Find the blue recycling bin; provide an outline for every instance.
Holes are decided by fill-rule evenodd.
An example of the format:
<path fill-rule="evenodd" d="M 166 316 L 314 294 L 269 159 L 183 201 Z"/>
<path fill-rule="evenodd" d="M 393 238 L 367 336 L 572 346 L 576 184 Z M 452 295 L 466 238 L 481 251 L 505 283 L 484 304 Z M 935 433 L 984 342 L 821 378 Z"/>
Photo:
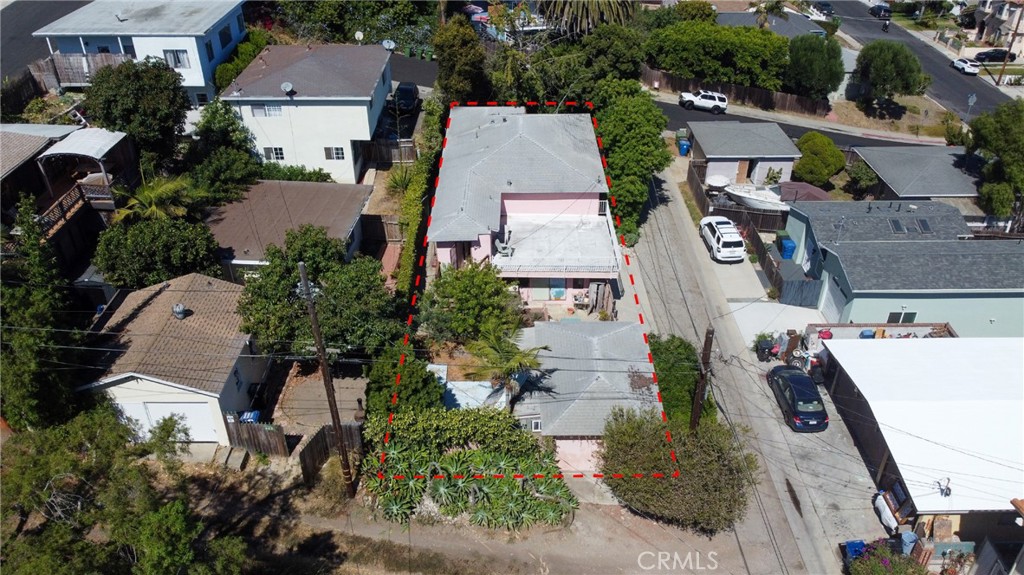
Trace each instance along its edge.
<path fill-rule="evenodd" d="M 782 258 L 787 260 L 792 259 L 795 252 L 796 247 L 796 243 L 792 239 L 788 238 L 783 238 L 780 243 L 781 243 L 781 254 Z"/>
<path fill-rule="evenodd" d="M 691 144 L 688 140 L 680 140 L 678 143 L 678 147 L 680 156 L 686 156 L 690 150 Z"/>
<path fill-rule="evenodd" d="M 904 555 L 909 555 L 913 549 L 918 540 L 918 536 L 913 532 L 907 532 L 901 533 L 902 553 Z"/>

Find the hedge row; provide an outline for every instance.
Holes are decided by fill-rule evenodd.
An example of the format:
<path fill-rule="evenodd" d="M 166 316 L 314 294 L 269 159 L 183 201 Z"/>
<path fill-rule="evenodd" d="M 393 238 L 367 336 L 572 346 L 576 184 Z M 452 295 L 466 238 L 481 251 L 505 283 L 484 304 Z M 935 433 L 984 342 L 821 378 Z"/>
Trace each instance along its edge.
<path fill-rule="evenodd" d="M 246 39 L 237 45 L 230 59 L 216 68 L 214 76 L 215 84 L 218 92 L 225 90 L 259 54 L 265 47 L 273 43 L 273 37 L 264 29 L 249 27 Z"/>

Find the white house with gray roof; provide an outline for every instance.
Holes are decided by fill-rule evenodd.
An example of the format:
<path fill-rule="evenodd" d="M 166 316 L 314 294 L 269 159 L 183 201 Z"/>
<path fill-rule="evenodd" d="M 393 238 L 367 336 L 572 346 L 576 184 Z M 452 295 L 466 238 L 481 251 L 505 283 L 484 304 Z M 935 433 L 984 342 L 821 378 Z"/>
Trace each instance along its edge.
<path fill-rule="evenodd" d="M 549 346 L 538 354 L 544 376 L 537 381 L 523 386 L 523 395 L 515 405 L 513 413 L 527 429 L 555 440 L 563 470 L 566 463 L 577 469 L 594 469 L 592 455 L 603 433 L 605 422 L 614 407 L 621 407 L 641 410 L 656 407 L 657 400 L 653 386 L 630 386 L 630 370 L 649 378 L 652 372 L 642 326 L 636 323 L 620 322 L 537 322 L 534 327 L 523 329 L 520 345 L 525 348 Z"/>
<path fill-rule="evenodd" d="M 354 184 L 360 181 L 365 156 L 364 149 L 371 140 L 380 120 L 391 85 L 390 52 L 379 45 L 303 45 L 275 45 L 266 47 L 221 95 L 221 99 L 233 105 L 255 137 L 257 151 L 268 161 L 324 169 L 338 183 Z"/>
<path fill-rule="evenodd" d="M 216 67 L 229 57 L 237 44 L 246 35 L 241 0 L 172 1 L 96 0 L 32 33 L 34 37 L 45 38 L 51 54 L 80 55 L 85 74 L 81 75 L 85 82 L 76 85 L 88 85 L 88 77 L 97 61 L 90 55 L 111 54 L 139 60 L 154 57 L 164 60 L 182 76 L 182 84 L 195 105 L 203 105 L 215 95 L 214 74 Z M 75 86 L 62 80 L 62 86 Z"/>
<path fill-rule="evenodd" d="M 524 303 L 560 301 L 588 294 L 592 285 L 617 283 L 620 266 L 620 253 L 607 205 L 608 188 L 591 118 L 588 114 L 527 114 L 525 108 L 457 107 L 452 110 L 428 235 L 442 266 L 459 266 L 470 260 L 491 262 L 505 279 L 516 280 Z"/>
<path fill-rule="evenodd" d="M 1013 240 L 973 240 L 969 229 L 956 207 L 935 201 L 876 201 L 872 202 L 805 202 L 792 204 L 786 229 L 797 245 L 793 261 L 803 268 L 807 280 L 820 282 L 820 295 L 817 305 L 829 323 L 949 323 L 961 337 L 1024 337 L 1024 246 Z"/>
<path fill-rule="evenodd" d="M 941 198 L 977 198 L 979 181 L 978 174 L 983 163 L 982 158 L 974 155 L 968 156 L 963 146 L 950 147 L 944 146 L 897 146 L 893 147 L 858 147 L 854 150 L 878 176 L 879 181 L 875 188 L 869 191 L 878 199 L 914 201 Z"/>
<path fill-rule="evenodd" d="M 802 155 L 793 142 L 776 123 L 743 123 L 735 121 L 715 121 L 711 122 L 689 122 L 690 139 L 692 143 L 692 159 L 707 164 L 704 184 L 710 176 L 718 175 L 726 177 L 732 183 L 744 183 L 763 184 L 770 169 L 782 172 L 780 181 L 785 182 L 791 179 L 793 165 Z"/>

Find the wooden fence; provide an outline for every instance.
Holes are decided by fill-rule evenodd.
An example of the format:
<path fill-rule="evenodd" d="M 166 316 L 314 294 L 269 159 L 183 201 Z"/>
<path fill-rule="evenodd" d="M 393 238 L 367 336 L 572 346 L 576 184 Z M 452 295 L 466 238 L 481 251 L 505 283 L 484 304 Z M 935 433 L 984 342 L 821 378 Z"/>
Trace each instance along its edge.
<path fill-rule="evenodd" d="M 722 83 L 713 83 L 694 78 L 690 79 L 682 78 L 661 70 L 653 69 L 644 64 L 641 68 L 642 81 L 645 85 L 673 92 L 692 91 L 703 89 L 720 92 L 726 95 L 732 103 L 753 106 L 766 110 L 776 110 L 825 116 L 831 109 L 828 100 L 818 100 L 798 95 L 772 91 L 759 88 Z"/>
<path fill-rule="evenodd" d="M 394 242 L 402 242 L 404 238 L 401 229 L 398 215 L 392 215 L 362 214 L 361 219 L 362 231 L 364 240 Z"/>
<path fill-rule="evenodd" d="M 784 280 L 778 264 L 772 256 L 772 251 L 769 246 L 764 243 L 758 232 L 754 227 L 753 223 L 746 214 L 742 214 L 740 221 L 737 221 L 737 225 L 745 232 L 744 235 L 751 244 L 754 249 L 761 267 L 770 283 L 775 288 L 777 295 L 782 293 Z"/>
<path fill-rule="evenodd" d="M 280 425 L 257 423 L 240 423 L 235 413 L 225 413 L 225 423 L 230 445 L 234 447 L 242 447 L 253 453 L 262 453 L 268 455 L 282 456 L 286 457 L 290 455 L 284 431 Z"/>
<path fill-rule="evenodd" d="M 299 459 L 303 477 L 306 484 L 310 486 L 314 485 L 324 464 L 335 452 L 335 443 L 332 425 L 325 425 L 309 439 L 299 453 Z M 354 475 L 358 475 L 358 462 L 362 459 L 363 451 L 361 424 L 357 422 L 344 422 L 342 426 L 342 436 L 349 453 Z"/>
<path fill-rule="evenodd" d="M 389 166 L 395 164 L 407 164 L 415 162 L 418 157 L 418 153 L 413 140 L 409 139 L 395 140 L 377 139 L 368 143 L 366 151 L 370 160 L 383 167 Z"/>
<path fill-rule="evenodd" d="M 3 116 L 6 117 L 21 113 L 29 102 L 41 94 L 39 87 L 28 69 L 24 69 L 20 74 L 4 79 L 0 93 L 0 99 Z"/>
<path fill-rule="evenodd" d="M 772 210 L 760 210 L 738 205 L 725 206 L 713 205 L 710 199 L 705 192 L 703 182 L 707 166 L 698 160 L 691 160 L 687 176 L 687 183 L 690 189 L 694 201 L 700 210 L 702 216 L 706 216 L 712 213 L 726 217 L 736 223 L 747 222 L 755 229 L 759 231 L 775 231 L 784 228 L 786 213 Z"/>
<path fill-rule="evenodd" d="M 126 54 L 68 54 L 54 53 L 29 65 L 29 71 L 36 82 L 46 91 L 57 90 L 63 87 L 81 87 L 88 86 L 94 73 L 101 68 L 109 66 L 116 66 L 132 58 Z"/>

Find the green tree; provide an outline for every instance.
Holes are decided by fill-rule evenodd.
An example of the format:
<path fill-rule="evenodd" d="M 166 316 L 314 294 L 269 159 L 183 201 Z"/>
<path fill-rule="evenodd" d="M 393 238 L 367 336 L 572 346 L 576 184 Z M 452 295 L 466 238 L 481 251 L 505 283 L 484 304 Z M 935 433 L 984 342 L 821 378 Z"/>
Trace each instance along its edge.
<path fill-rule="evenodd" d="M 850 184 L 856 194 L 861 194 L 877 184 L 878 180 L 877 174 L 862 160 L 857 160 L 854 164 L 846 169 L 847 173 L 850 178 Z"/>
<path fill-rule="evenodd" d="M 0 362 L 3 384 L 0 388 L 0 413 L 15 429 L 24 430 L 60 421 L 68 414 L 71 402 L 69 381 L 60 376 L 70 374 L 65 370 L 56 370 L 66 362 L 73 362 L 73 352 L 55 347 L 74 343 L 68 333 L 51 330 L 65 328 L 67 283 L 60 274 L 53 248 L 44 239 L 42 228 L 36 218 L 35 201 L 26 195 L 18 204 L 15 226 L 21 232 L 13 237 L 14 255 L 5 256 L 0 284 L 0 311 L 4 326 L 0 332 L 2 347 Z"/>
<path fill-rule="evenodd" d="M 651 352 L 655 362 L 654 367 L 657 374 L 663 409 L 671 421 L 688 422 L 697 385 L 699 370 L 699 363 L 697 351 L 691 343 L 676 335 L 661 336 L 652 334 L 649 338 Z M 704 415 L 714 418 L 714 408 L 708 401 Z"/>
<path fill-rule="evenodd" d="M 191 180 L 198 189 L 202 190 L 201 201 L 204 207 L 219 205 L 240 199 L 244 191 L 261 176 L 262 168 L 258 160 L 249 153 L 229 147 L 224 147 L 214 151 L 192 170 L 190 174 Z"/>
<path fill-rule="evenodd" d="M 1008 182 L 1002 182 L 996 181 L 983 183 L 979 191 L 981 206 L 986 212 L 999 218 L 1007 218 L 1013 214 L 1015 202 L 1018 194 L 1015 194 L 1014 190 Z"/>
<path fill-rule="evenodd" d="M 668 121 L 650 96 L 640 92 L 639 84 L 634 81 L 603 80 L 598 83 L 594 97 L 595 107 L 600 102 L 605 105 L 597 107 L 598 132 L 602 139 L 608 162 L 608 173 L 614 183 L 622 178 L 632 175 L 645 182 L 655 173 L 667 167 L 671 159 L 661 135 Z"/>
<path fill-rule="evenodd" d="M 957 114 L 953 111 L 947 110 L 943 115 L 941 122 L 944 127 L 944 135 L 947 146 L 966 146 L 969 150 L 972 146 L 971 135 L 968 125 L 967 130 Z"/>
<path fill-rule="evenodd" d="M 470 261 L 457 268 L 445 268 L 424 293 L 420 321 L 427 332 L 435 341 L 463 343 L 475 340 L 481 336 L 483 326 L 494 323 L 498 325 L 514 325 L 520 314 L 520 303 L 517 296 L 508 290 L 508 284 L 500 278 L 497 268 L 489 264 Z"/>
<path fill-rule="evenodd" d="M 754 455 L 746 451 L 727 426 L 707 417 L 702 420 L 695 435 L 688 432 L 688 421 L 675 421 L 671 419 L 666 424 L 654 411 L 640 412 L 616 408 L 607 420 L 598 456 L 600 469 L 606 476 L 605 482 L 620 501 L 633 510 L 666 522 L 710 533 L 729 529 L 743 518 L 753 489 L 757 482 L 757 461 Z M 665 437 L 666 430 L 671 432 L 677 461 L 673 463 Z M 621 479 L 608 478 L 614 473 L 624 475 Z M 644 474 L 641 479 L 633 474 Z"/>
<path fill-rule="evenodd" d="M 98 125 L 108 129 L 126 132 L 149 158 L 145 163 L 159 164 L 172 158 L 175 152 L 177 137 L 183 133 L 186 113 L 192 105 L 182 83 L 182 76 L 160 59 L 148 58 L 142 61 L 129 60 L 117 66 L 105 67 L 95 71 L 86 93 L 91 119 Z"/>
<path fill-rule="evenodd" d="M 116 210 L 113 217 L 114 223 L 121 222 L 130 222 L 140 220 L 163 220 L 184 217 L 188 212 L 188 208 L 194 199 L 191 182 L 187 177 L 179 176 L 172 178 L 157 177 L 145 183 L 132 192 L 116 191 L 122 197 L 128 197 L 124 207 Z"/>
<path fill-rule="evenodd" d="M 793 168 L 793 175 L 795 179 L 810 183 L 816 186 L 824 186 L 830 178 L 845 167 L 845 157 L 830 138 L 818 132 L 810 131 L 800 137 L 796 144 L 802 155 Z"/>
<path fill-rule="evenodd" d="M 216 151 L 226 147 L 246 153 L 253 154 L 255 146 L 255 137 L 242 121 L 239 113 L 228 103 L 218 98 L 201 109 L 200 118 L 193 133 L 193 154 L 200 161 Z"/>
<path fill-rule="evenodd" d="M 546 0 L 541 2 L 539 8 L 546 20 L 559 26 L 571 36 L 585 35 L 597 28 L 601 23 L 622 25 L 629 22 L 636 10 L 636 3 L 631 0 Z"/>
<path fill-rule="evenodd" d="M 677 10 L 681 4 L 691 4 L 700 0 L 689 0 L 686 2 L 679 2 L 673 7 L 663 7 L 652 10 L 638 10 L 629 25 L 645 33 L 648 33 L 671 25 L 683 20 Z"/>
<path fill-rule="evenodd" d="M 587 58 L 589 68 L 594 78 L 637 79 L 640 74 L 640 65 L 643 59 L 642 45 L 643 35 L 638 31 L 619 25 L 608 24 L 598 27 L 582 41 L 583 51 Z"/>
<path fill-rule="evenodd" d="M 715 22 L 717 17 L 717 12 L 711 3 L 701 0 L 684 0 L 676 3 L 674 9 L 680 20 L 689 21 L 696 21 Z"/>
<path fill-rule="evenodd" d="M 482 330 L 480 338 L 467 344 L 466 349 L 476 360 L 467 373 L 472 379 L 485 378 L 491 382 L 492 387 L 505 389 L 509 399 L 508 405 L 510 413 L 521 392 L 519 377 L 532 377 L 531 372 L 540 368 L 539 351 L 551 349 L 547 346 L 523 348 L 518 343 L 523 332 L 518 324 L 506 325 L 490 322 Z"/>
<path fill-rule="evenodd" d="M 435 374 L 427 370 L 427 363 L 416 357 L 415 350 L 409 345 L 395 343 L 388 346 L 379 356 L 375 357 L 369 373 L 366 392 L 368 417 L 391 413 L 412 412 L 419 413 L 430 408 L 443 408 L 444 387 Z M 392 402 L 392 396 L 397 392 L 397 401 Z M 399 382 L 396 386 L 396 376 L 400 376 Z"/>
<path fill-rule="evenodd" d="M 983 186 L 982 194 L 993 215 L 1004 217 L 1010 215 L 1013 203 L 1024 191 L 1024 99 L 1018 98 L 998 105 L 994 111 L 982 113 L 970 123 L 971 131 L 969 151 L 979 153 L 987 162 L 983 170 L 983 179 L 988 186 L 987 193 Z M 1001 186 L 995 184 L 1007 184 Z"/>
<path fill-rule="evenodd" d="M 243 319 L 243 331 L 253 334 L 264 350 L 308 355 L 313 341 L 305 300 L 298 291 L 299 282 L 298 261 L 305 263 L 310 284 L 314 291 L 324 339 L 329 347 L 342 349 L 343 354 L 351 352 L 373 354 L 377 349 L 396 337 L 402 327 L 394 318 L 395 302 L 385 288 L 379 262 L 359 256 L 348 264 L 344 263 L 346 252 L 345 241 L 327 236 L 326 228 L 305 225 L 287 231 L 283 248 L 272 244 L 267 246 L 265 258 L 269 264 L 261 268 L 259 277 L 248 280 L 238 305 L 238 312 Z"/>
<path fill-rule="evenodd" d="M 772 17 L 780 18 L 784 20 L 788 20 L 788 14 L 785 10 L 785 4 L 784 0 L 764 0 L 750 2 L 750 7 L 753 8 L 756 15 L 756 24 L 759 29 L 765 29 L 770 28 L 770 21 Z"/>
<path fill-rule="evenodd" d="M 823 99 L 838 88 L 845 76 L 845 72 L 842 60 L 842 48 L 833 37 L 824 38 L 811 34 L 804 34 L 789 41 L 789 61 L 784 83 L 789 92 L 817 99 Z"/>
<path fill-rule="evenodd" d="M 319 182 L 324 183 L 333 182 L 332 176 L 321 168 L 310 169 L 300 165 L 287 165 L 276 162 L 266 162 L 261 165 L 259 179 L 268 180 L 293 181 Z"/>
<path fill-rule="evenodd" d="M 282 0 L 277 6 L 288 28 L 303 40 L 321 42 L 330 42 L 343 40 L 345 16 L 345 2 L 338 0 L 328 0 L 317 2 L 308 2 L 304 0 Z"/>
<path fill-rule="evenodd" d="M 464 16 L 458 15 L 439 28 L 432 41 L 438 62 L 437 85 L 447 102 L 463 102 L 469 100 L 486 99 L 490 92 L 487 75 L 485 70 L 486 54 L 480 40 Z"/>
<path fill-rule="evenodd" d="M 159 575 L 184 572 L 193 562 L 195 557 L 193 543 L 202 531 L 202 525 L 191 520 L 186 504 L 179 499 L 166 504 L 156 510 L 141 517 L 136 548 L 138 562 L 133 570 L 140 575 Z"/>
<path fill-rule="evenodd" d="M 869 103 L 881 100 L 890 100 L 897 95 L 915 95 L 923 93 L 929 81 L 923 73 L 917 57 L 903 44 L 897 41 L 877 40 L 866 45 L 857 57 L 856 66 L 853 75 L 861 84 L 865 100 Z"/>
<path fill-rule="evenodd" d="M 132 225 L 115 224 L 100 234 L 94 262 L 107 281 L 116 286 L 136 289 L 159 283 L 188 273 L 201 273 L 213 276 L 219 275 L 219 268 L 215 256 L 218 245 L 209 228 L 204 223 L 190 223 L 183 220 L 158 219 L 140 221 Z"/>
<path fill-rule="evenodd" d="M 490 82 L 494 91 L 494 97 L 499 101 L 514 101 L 521 102 L 541 99 L 543 92 L 543 85 L 542 80 L 531 66 L 529 56 L 523 52 L 501 45 L 487 60 Z"/>

